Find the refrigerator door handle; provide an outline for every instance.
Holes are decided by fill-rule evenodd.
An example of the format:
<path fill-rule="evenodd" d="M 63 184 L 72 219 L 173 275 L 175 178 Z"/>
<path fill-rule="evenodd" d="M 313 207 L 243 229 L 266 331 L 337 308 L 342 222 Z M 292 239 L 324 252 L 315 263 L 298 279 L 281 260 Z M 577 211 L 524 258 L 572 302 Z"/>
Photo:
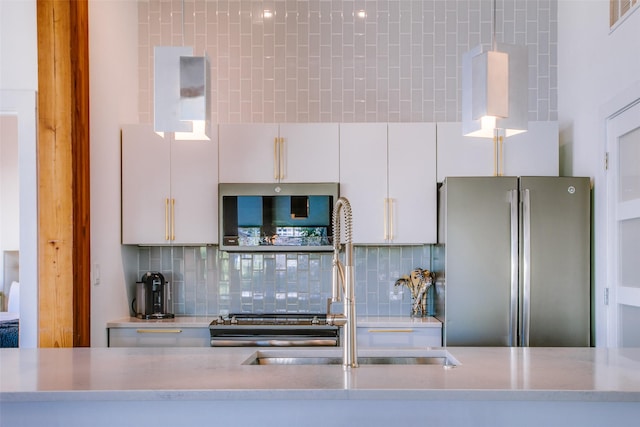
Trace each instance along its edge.
<path fill-rule="evenodd" d="M 528 347 L 530 339 L 530 312 L 531 280 L 531 228 L 530 193 L 529 189 L 523 189 L 523 196 L 522 214 L 523 224 L 523 293 L 522 326 L 521 347 Z"/>
<path fill-rule="evenodd" d="M 510 260 L 511 264 L 510 269 L 510 284 L 509 339 L 508 346 L 517 346 L 518 316 L 518 300 L 519 296 L 518 287 L 518 258 L 519 238 L 518 221 L 519 213 L 518 190 L 510 190 L 509 194 L 510 206 Z"/>

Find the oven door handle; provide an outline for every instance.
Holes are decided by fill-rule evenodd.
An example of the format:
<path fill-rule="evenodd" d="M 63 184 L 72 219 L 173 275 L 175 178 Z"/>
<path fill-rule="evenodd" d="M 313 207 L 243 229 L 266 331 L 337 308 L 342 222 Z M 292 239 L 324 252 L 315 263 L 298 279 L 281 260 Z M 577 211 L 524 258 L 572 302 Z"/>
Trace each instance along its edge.
<path fill-rule="evenodd" d="M 266 347 L 270 346 L 277 347 L 308 346 L 337 346 L 339 342 L 335 339 L 316 339 L 294 340 L 273 339 L 263 340 L 258 339 L 250 340 L 238 340 L 216 339 L 211 339 L 211 347 L 236 347 L 255 346 Z"/>

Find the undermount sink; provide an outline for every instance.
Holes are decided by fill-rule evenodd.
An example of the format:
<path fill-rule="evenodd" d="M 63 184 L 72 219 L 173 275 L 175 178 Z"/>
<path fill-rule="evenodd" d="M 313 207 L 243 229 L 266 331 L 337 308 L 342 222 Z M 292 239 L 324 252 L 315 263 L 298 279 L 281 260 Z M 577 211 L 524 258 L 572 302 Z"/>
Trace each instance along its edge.
<path fill-rule="evenodd" d="M 461 364 L 445 349 L 431 349 L 417 350 L 372 350 L 359 352 L 358 359 L 359 365 L 436 365 L 451 368 Z M 338 351 L 306 350 L 302 351 L 298 350 L 261 350 L 256 352 L 243 362 L 244 365 L 289 365 L 293 366 L 304 365 L 342 365 L 343 360 L 342 353 Z"/>

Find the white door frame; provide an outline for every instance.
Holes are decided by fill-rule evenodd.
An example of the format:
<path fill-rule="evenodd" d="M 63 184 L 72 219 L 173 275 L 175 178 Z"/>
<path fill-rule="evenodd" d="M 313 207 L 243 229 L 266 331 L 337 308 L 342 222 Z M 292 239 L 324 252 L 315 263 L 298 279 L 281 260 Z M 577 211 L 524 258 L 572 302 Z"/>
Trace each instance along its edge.
<path fill-rule="evenodd" d="M 36 104 L 37 92 L 28 90 L 0 90 L 0 114 L 16 115 L 18 123 L 19 191 L 20 230 L 19 265 L 20 291 L 20 314 L 19 347 L 24 348 L 34 348 L 38 346 L 38 298 L 37 279 L 38 275 L 37 240 L 37 171 L 36 136 L 37 124 Z"/>
<path fill-rule="evenodd" d="M 613 295 L 609 295 L 609 285 L 611 277 L 611 268 L 616 265 L 617 261 L 611 253 L 611 237 L 608 230 L 611 219 L 609 206 L 615 199 L 615 195 L 609 185 L 610 177 L 615 171 L 605 169 L 609 145 L 607 131 L 608 122 L 640 101 L 640 80 L 626 90 L 614 97 L 600 108 L 600 120 L 602 131 L 599 148 L 602 155 L 602 166 L 597 169 L 594 178 L 594 221 L 593 225 L 594 235 L 593 259 L 594 293 L 595 345 L 600 347 L 605 346 L 611 347 L 617 345 L 617 331 L 616 318 L 617 312 L 613 303 L 607 304 Z"/>

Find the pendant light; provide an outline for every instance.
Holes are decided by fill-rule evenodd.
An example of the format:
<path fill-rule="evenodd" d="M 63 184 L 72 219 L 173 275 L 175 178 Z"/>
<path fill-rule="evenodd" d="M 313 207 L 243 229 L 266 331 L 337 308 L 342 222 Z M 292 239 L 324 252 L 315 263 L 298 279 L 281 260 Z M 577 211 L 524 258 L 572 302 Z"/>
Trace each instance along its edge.
<path fill-rule="evenodd" d="M 526 46 L 496 42 L 496 0 L 493 0 L 492 37 L 492 47 L 488 50 L 480 45 L 463 54 L 462 61 L 462 111 L 463 135 L 477 137 L 492 138 L 494 142 L 496 176 L 501 173 L 503 138 L 527 131 L 528 123 L 528 50 Z"/>
<path fill-rule="evenodd" d="M 211 132 L 210 81 L 210 62 L 208 56 L 193 56 L 193 48 L 185 46 L 155 46 L 154 51 L 154 131 L 162 136 L 167 132 L 173 132 L 175 140 L 209 140 Z M 184 45 L 184 1 L 182 7 L 182 40 Z"/>

